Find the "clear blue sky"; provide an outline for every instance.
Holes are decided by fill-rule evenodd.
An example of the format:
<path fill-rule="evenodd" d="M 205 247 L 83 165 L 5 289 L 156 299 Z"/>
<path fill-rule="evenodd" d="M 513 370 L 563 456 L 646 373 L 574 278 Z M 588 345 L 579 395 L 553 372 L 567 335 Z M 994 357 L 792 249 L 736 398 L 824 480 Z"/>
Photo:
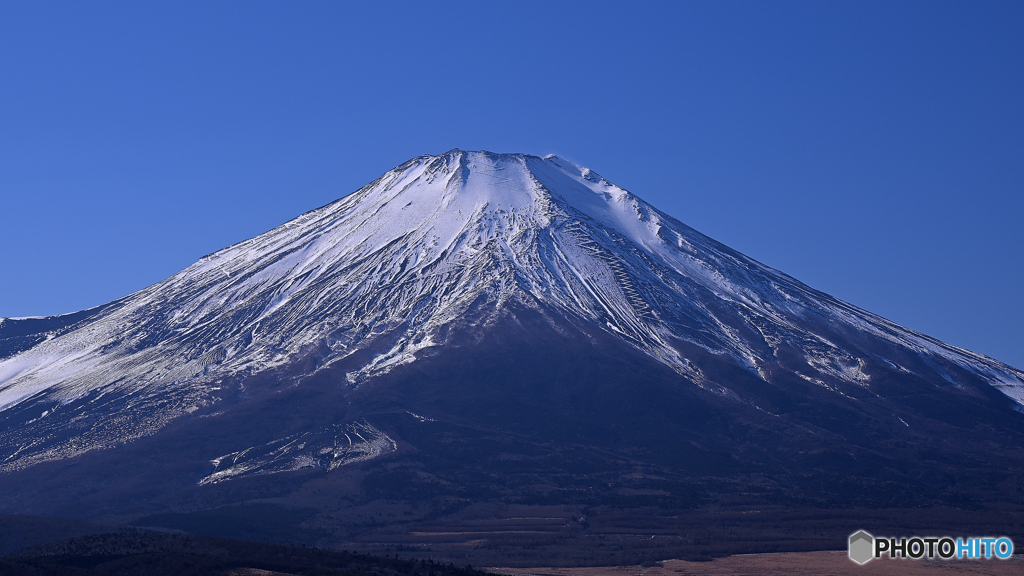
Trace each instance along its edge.
<path fill-rule="evenodd" d="M 412 156 L 458 148 L 561 155 L 584 164 L 699 230 L 830 294 L 946 341 L 1024 368 L 1024 2 L 462 2 L 77 2 L 34 2 L 0 3 L 0 316 L 49 315 L 98 305 L 162 280 L 204 255 L 343 196 Z"/>

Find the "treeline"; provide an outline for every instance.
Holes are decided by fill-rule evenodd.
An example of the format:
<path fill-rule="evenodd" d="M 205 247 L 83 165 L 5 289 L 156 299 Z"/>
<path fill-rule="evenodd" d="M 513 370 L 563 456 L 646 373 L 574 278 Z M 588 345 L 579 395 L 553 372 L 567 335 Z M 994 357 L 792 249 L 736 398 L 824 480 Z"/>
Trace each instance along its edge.
<path fill-rule="evenodd" d="M 137 574 L 156 576 L 197 576 L 239 574 L 251 569 L 297 575 L 328 576 L 487 576 L 488 573 L 466 566 L 459 566 L 427 560 L 392 557 L 306 547 L 289 546 L 188 535 L 149 533 L 114 533 L 82 537 L 21 551 L 0 559 L 0 574 L 35 576 L 70 576 Z"/>

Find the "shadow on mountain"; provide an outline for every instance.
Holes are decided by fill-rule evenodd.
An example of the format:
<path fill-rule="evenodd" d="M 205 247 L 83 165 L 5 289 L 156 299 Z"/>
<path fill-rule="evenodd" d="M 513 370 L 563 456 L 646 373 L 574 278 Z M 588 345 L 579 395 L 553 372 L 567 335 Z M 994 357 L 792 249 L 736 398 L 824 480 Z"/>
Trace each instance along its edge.
<path fill-rule="evenodd" d="M 386 553 L 397 552 L 479 565 L 625 564 L 668 558 L 704 559 L 728 554 L 843 548 L 848 535 L 860 528 L 888 533 L 998 533 L 1021 539 L 1024 495 L 1024 415 L 1006 408 L 1007 400 L 984 381 L 961 391 L 919 376 L 899 377 L 868 365 L 877 396 L 851 385 L 840 394 L 783 373 L 768 382 L 732 363 L 707 358 L 708 379 L 730 383 L 731 396 L 690 381 L 616 339 L 528 310 L 518 310 L 484 332 L 471 330 L 472 314 L 444 350 L 422 350 L 419 359 L 353 389 L 345 363 L 315 369 L 315 355 L 273 375 L 229 384 L 217 414 L 199 412 L 168 425 L 160 434 L 123 446 L 0 476 L 4 505 L 43 514 L 177 530 L 195 534 Z M 198 485 L 213 470 L 212 459 L 319 426 L 364 420 L 396 443 L 394 452 L 327 471 L 317 466 Z"/>

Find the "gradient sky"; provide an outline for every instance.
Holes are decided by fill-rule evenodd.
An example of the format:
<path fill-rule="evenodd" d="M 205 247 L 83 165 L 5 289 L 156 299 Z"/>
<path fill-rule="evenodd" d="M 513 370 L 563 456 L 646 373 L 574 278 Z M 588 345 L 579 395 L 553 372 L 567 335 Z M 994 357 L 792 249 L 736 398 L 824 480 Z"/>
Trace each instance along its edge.
<path fill-rule="evenodd" d="M 471 2 L 88 2 L 49 2 L 0 3 L 0 316 L 51 315 L 99 305 L 157 282 L 207 254 L 343 196 L 411 157 L 456 148 L 560 155 L 597 171 L 695 228 L 807 284 L 921 332 L 1024 368 L 1024 3 L 1018 2 Z"/>

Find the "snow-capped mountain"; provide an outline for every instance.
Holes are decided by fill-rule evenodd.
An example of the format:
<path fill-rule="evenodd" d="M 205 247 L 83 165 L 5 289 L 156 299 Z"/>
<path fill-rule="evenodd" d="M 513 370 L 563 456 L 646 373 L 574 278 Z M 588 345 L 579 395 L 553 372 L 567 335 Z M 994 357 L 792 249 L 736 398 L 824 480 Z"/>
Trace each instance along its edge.
<path fill-rule="evenodd" d="M 1024 373 L 987 357 L 939 342 L 810 288 L 699 233 L 590 170 L 558 157 L 455 151 L 412 159 L 356 192 L 263 234 L 209 255 L 162 282 L 104 306 L 64 317 L 0 320 L 0 470 L 9 471 L 123 444 L 152 435 L 181 418 L 216 418 L 228 389 L 268 374 L 288 373 L 289 386 L 343 366 L 344 378 L 335 382 L 344 395 L 434 353 L 459 346 L 528 309 L 553 324 L 567 323 L 588 334 L 612 338 L 677 374 L 680 382 L 741 404 L 757 404 L 715 366 L 732 365 L 770 386 L 795 377 L 838 398 L 887 397 L 875 380 L 910 375 L 928 379 L 933 387 L 977 395 L 979 381 L 1008 396 L 1007 409 L 1024 406 Z M 347 461 L 362 461 L 395 450 L 395 442 L 369 420 L 351 421 L 276 439 L 262 447 L 237 446 L 254 454 L 249 465 L 237 453 L 208 455 L 217 463 L 199 483 L 215 483 L 249 470 L 259 474 L 317 465 L 327 470 Z M 314 435 L 315 453 L 296 440 Z"/>

